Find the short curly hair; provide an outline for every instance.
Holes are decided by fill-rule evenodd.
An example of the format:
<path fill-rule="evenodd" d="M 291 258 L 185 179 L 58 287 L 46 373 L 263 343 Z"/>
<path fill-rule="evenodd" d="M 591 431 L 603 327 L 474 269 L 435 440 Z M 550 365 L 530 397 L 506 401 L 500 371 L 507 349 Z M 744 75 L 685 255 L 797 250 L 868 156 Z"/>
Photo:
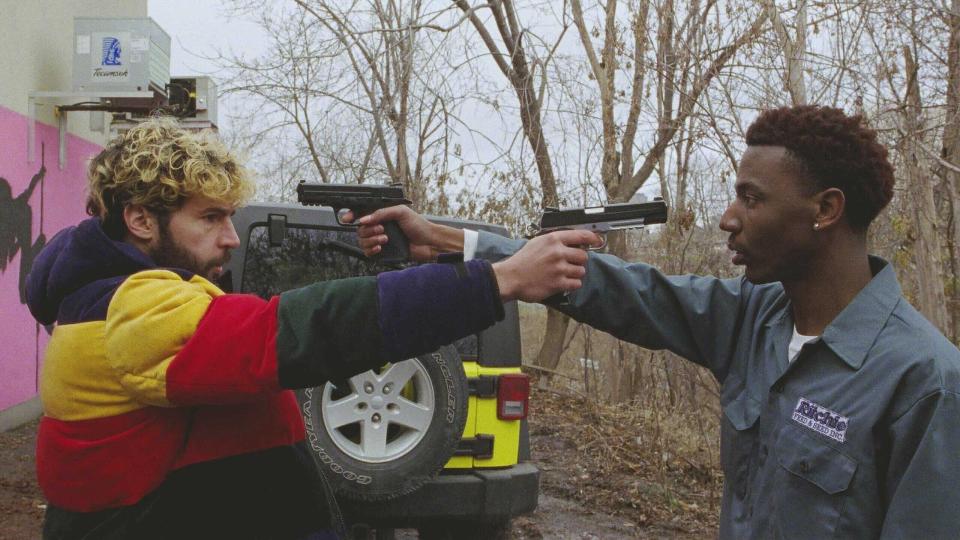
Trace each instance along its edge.
<path fill-rule="evenodd" d="M 248 171 L 232 153 L 220 142 L 212 131 L 193 132 L 182 128 L 175 118 L 168 117 L 153 117 L 116 137 L 91 161 L 88 172 L 88 195 L 86 210 L 89 215 L 99 217 L 108 233 L 114 237 L 120 237 L 127 231 L 122 217 L 124 208 L 131 204 L 139 204 L 160 215 L 162 219 L 181 207 L 189 197 L 200 195 L 236 206 L 242 205 L 253 195 L 254 185 Z"/>
<path fill-rule="evenodd" d="M 746 143 L 750 146 L 768 145 L 785 147 L 812 183 L 811 192 L 834 187 L 844 192 L 846 202 L 845 214 L 849 224 L 856 230 L 865 230 L 893 196 L 894 176 L 893 169 L 887 158 L 888 152 L 877 140 L 877 133 L 868 127 L 860 115 L 848 116 L 840 109 L 822 106 L 806 105 L 765 110 L 751 125 L 746 132 Z"/>

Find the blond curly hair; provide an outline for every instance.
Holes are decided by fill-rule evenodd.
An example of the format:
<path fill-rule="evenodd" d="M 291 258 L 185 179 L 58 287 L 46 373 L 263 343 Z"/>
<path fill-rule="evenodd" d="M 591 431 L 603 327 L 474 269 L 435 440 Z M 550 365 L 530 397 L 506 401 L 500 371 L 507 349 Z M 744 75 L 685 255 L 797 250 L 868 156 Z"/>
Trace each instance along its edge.
<path fill-rule="evenodd" d="M 140 204 L 164 218 L 181 207 L 188 198 L 199 195 L 239 207 L 253 196 L 254 184 L 247 169 L 209 130 L 198 132 L 186 131 L 173 117 L 152 117 L 113 139 L 102 152 L 91 160 L 88 173 L 88 185 L 87 214 L 100 218 L 108 232 L 118 236 L 124 234 L 123 211 L 127 205 Z"/>

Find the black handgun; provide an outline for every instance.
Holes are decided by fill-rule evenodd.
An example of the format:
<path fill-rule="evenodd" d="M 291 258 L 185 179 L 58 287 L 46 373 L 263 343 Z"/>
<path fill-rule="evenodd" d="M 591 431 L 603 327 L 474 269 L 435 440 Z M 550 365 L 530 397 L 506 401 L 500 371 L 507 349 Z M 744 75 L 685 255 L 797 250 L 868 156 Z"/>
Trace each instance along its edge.
<path fill-rule="evenodd" d="M 394 185 L 342 184 L 300 182 L 297 188 L 298 202 L 304 205 L 315 206 L 328 206 L 334 209 L 338 224 L 356 227 L 355 223 L 343 223 L 340 218 L 341 212 L 346 209 L 353 211 L 355 221 L 361 217 L 385 207 L 412 203 L 404 195 L 402 187 Z M 385 264 L 398 264 L 409 261 L 409 243 L 401 228 L 393 221 L 382 223 L 389 241 L 373 259 Z"/>
<path fill-rule="evenodd" d="M 562 209 L 554 208 L 546 208 L 541 218 L 540 223 L 532 226 L 530 237 L 537 236 L 558 230 L 579 229 L 592 231 L 604 236 L 604 245 L 594 249 L 600 249 L 606 245 L 606 233 L 617 230 L 642 227 L 649 224 L 665 223 L 667 221 L 668 209 L 662 198 L 658 197 L 651 202 L 637 203 L 620 203 L 594 207 Z"/>

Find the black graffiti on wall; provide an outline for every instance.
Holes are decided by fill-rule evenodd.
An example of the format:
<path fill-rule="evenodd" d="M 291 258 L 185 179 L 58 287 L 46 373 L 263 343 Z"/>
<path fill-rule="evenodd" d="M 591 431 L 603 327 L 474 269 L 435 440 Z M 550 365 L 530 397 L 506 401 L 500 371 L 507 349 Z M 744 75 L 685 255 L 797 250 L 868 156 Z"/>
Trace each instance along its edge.
<path fill-rule="evenodd" d="M 32 239 L 32 229 L 33 209 L 30 204 L 30 200 L 37 186 L 41 184 L 47 170 L 42 164 L 39 171 L 32 177 L 28 186 L 24 191 L 15 197 L 10 184 L 6 178 L 0 177 L 0 273 L 5 273 L 8 265 L 12 262 L 18 252 L 21 254 L 18 285 L 20 302 L 26 305 L 26 279 L 36 256 L 46 243 L 46 236 L 41 232 L 36 239 Z"/>

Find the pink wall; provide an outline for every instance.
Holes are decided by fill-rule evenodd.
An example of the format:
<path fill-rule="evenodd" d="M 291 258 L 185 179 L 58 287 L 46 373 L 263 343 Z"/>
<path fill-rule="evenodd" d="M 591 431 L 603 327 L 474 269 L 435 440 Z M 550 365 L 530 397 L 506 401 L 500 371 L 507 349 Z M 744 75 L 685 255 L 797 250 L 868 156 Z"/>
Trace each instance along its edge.
<path fill-rule="evenodd" d="M 68 135 L 66 169 L 60 170 L 58 164 L 58 132 L 57 127 L 36 123 L 36 158 L 34 164 L 27 161 L 28 117 L 0 106 L 0 175 L 6 182 L 0 181 L 0 261 L 0 291 L 0 411 L 29 399 L 37 394 L 37 379 L 47 338 L 46 331 L 35 323 L 26 306 L 21 303 L 19 287 L 22 260 L 25 250 L 30 250 L 42 233 L 47 240 L 64 227 L 75 224 L 85 217 L 86 166 L 89 159 L 103 148 L 76 136 Z M 45 164 L 45 173 L 26 198 L 31 181 L 40 171 L 41 164 Z M 29 238 L 19 238 L 27 235 L 26 223 L 30 220 Z"/>

